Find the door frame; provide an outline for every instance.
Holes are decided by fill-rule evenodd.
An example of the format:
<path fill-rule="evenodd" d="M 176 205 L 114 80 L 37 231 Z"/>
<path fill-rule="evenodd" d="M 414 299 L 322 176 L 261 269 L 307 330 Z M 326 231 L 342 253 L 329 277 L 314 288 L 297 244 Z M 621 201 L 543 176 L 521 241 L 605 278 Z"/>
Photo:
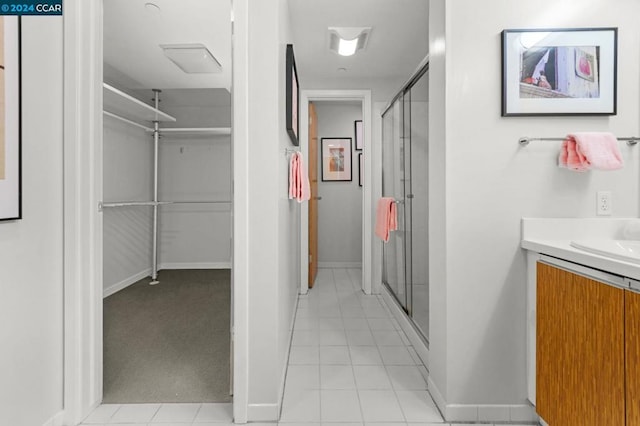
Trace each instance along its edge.
<path fill-rule="evenodd" d="M 63 79 L 63 123 L 64 127 L 63 166 L 63 324 L 63 425 L 77 425 L 102 402 L 103 392 L 103 278 L 102 274 L 103 220 L 97 204 L 103 199 L 102 172 L 103 115 L 102 111 L 103 53 L 103 0 L 66 0 L 63 27 L 64 64 Z M 234 380 L 234 416 L 236 423 L 246 422 L 246 407 L 239 407 L 238 402 L 246 402 L 248 390 L 246 371 L 247 345 L 236 342 L 247 342 L 246 328 L 238 326 L 236 319 L 233 376 L 237 379 L 239 371 L 244 371 L 239 380 Z M 235 297 L 232 308 L 236 318 L 246 313 L 246 306 Z M 236 286 L 236 277 L 232 282 L 232 292 Z"/>
<path fill-rule="evenodd" d="M 310 101 L 361 101 L 364 132 L 364 145 L 363 150 L 365 165 L 362 206 L 363 206 L 362 239 L 362 289 L 367 294 L 372 294 L 372 290 L 377 290 L 377 286 L 372 284 L 373 270 L 375 266 L 373 250 L 373 214 L 375 206 L 372 200 L 377 187 L 379 172 L 374 167 L 378 160 L 376 156 L 378 149 L 373 145 L 372 130 L 372 99 L 371 90 L 301 90 L 300 115 L 300 148 L 304 157 L 308 159 L 308 129 L 309 121 L 308 106 Z M 309 289 L 308 272 L 309 253 L 308 248 L 308 205 L 304 202 L 301 206 L 301 249 L 300 294 L 307 294 Z"/>
<path fill-rule="evenodd" d="M 65 4 L 65 13 L 63 27 L 64 38 L 63 111 L 64 130 L 63 155 L 63 208 L 64 212 L 63 233 L 64 326 L 63 391 L 64 424 L 79 424 L 102 400 L 103 366 L 102 317 L 102 250 L 103 234 L 102 217 L 98 210 L 98 203 L 102 198 L 102 71 L 103 53 L 102 0 L 67 0 Z"/>

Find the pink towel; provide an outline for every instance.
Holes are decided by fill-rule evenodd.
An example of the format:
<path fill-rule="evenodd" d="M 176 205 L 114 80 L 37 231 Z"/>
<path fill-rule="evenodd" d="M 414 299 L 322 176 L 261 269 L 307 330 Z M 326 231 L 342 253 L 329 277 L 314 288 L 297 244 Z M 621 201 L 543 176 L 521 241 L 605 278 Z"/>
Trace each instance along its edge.
<path fill-rule="evenodd" d="M 310 199 L 310 185 L 308 176 L 301 153 L 297 152 L 292 154 L 290 161 L 289 174 L 289 199 L 297 199 L 298 202 L 306 201 Z"/>
<path fill-rule="evenodd" d="M 289 199 L 293 199 L 296 198 L 297 192 L 297 185 L 298 169 L 299 163 L 296 155 L 293 153 L 290 158 L 289 171 L 289 189 L 288 191 Z"/>
<path fill-rule="evenodd" d="M 375 232 L 378 237 L 382 239 L 385 243 L 388 242 L 390 231 L 394 231 L 397 230 L 397 212 L 395 200 L 390 197 L 383 197 L 378 200 L 376 215 L 376 225 Z"/>
<path fill-rule="evenodd" d="M 571 170 L 583 172 L 591 169 L 604 170 L 617 170 L 623 168 L 623 162 L 616 137 L 613 134 L 604 132 L 575 132 L 567 135 L 563 142 L 559 158 L 560 167 L 565 167 Z"/>

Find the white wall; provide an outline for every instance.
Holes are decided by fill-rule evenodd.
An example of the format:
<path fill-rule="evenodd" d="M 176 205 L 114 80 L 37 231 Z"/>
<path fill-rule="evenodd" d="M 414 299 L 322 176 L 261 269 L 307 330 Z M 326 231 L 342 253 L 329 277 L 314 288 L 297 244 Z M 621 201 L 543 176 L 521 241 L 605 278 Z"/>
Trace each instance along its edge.
<path fill-rule="evenodd" d="M 236 421 L 277 420 L 299 283 L 299 204 L 287 198 L 288 160 L 284 150 L 292 146 L 285 130 L 285 47 L 291 39 L 287 0 L 252 1 L 239 0 L 233 4 L 236 30 L 234 52 L 234 212 L 234 297 L 237 303 L 234 320 L 236 328 L 243 330 L 235 348 L 245 355 L 236 357 L 236 377 L 248 391 L 234 395 L 234 412 Z"/>
<path fill-rule="evenodd" d="M 181 127 L 185 128 L 196 127 L 227 127 L 231 126 L 231 110 L 230 103 L 225 99 L 219 99 L 218 91 L 223 89 L 216 89 L 215 94 L 216 98 L 221 105 L 199 105 L 195 103 L 195 98 L 193 103 L 197 105 L 178 105 L 165 103 L 160 107 L 163 111 L 176 118 L 177 122 L 166 122 L 163 127 Z M 190 93 L 190 91 L 195 89 L 184 89 L 182 93 Z"/>
<path fill-rule="evenodd" d="M 22 22 L 22 118 L 22 178 L 23 220 L 0 223 L 0 339 L 3 348 L 0 352 L 0 424 L 16 426 L 40 426 L 62 411 L 63 322 L 62 219 L 62 137 L 62 17 L 23 17 Z M 46 49 L 33 47 L 41 45 L 46 39 Z"/>
<path fill-rule="evenodd" d="M 105 116 L 103 134 L 103 169 L 104 201 L 150 201 L 153 197 L 153 141 L 151 136 L 143 130 L 112 118 Z M 146 276 L 151 269 L 152 243 L 152 208 L 145 206 L 107 208 L 103 209 L 103 287 L 107 295 Z"/>
<path fill-rule="evenodd" d="M 319 266 L 338 267 L 342 264 L 346 266 L 362 263 L 362 219 L 363 215 L 362 198 L 363 187 L 359 186 L 359 169 L 358 154 L 364 151 L 355 151 L 355 139 L 354 120 L 362 120 L 362 108 L 361 104 L 315 101 L 318 120 L 318 196 L 323 197 L 318 203 L 318 258 Z M 352 178 L 351 182 L 341 181 L 322 181 L 322 138 L 348 138 L 352 139 Z"/>
<path fill-rule="evenodd" d="M 231 201 L 231 148 L 229 136 L 174 135 L 164 134 L 159 143 L 159 199 L 177 201 Z M 158 269 L 209 268 L 230 268 L 231 207 L 228 203 L 212 205 L 187 205 L 161 206 L 159 210 L 159 238 Z M 103 161 L 104 167 L 104 201 L 144 201 L 153 199 L 153 138 L 144 130 L 105 116 Z M 104 288 L 106 296 L 150 274 L 152 258 L 152 207 L 137 206 L 104 209 Z M 214 111 L 221 114 L 220 123 L 227 125 L 229 107 L 211 108 L 180 106 L 172 109 L 180 115 L 180 124 L 186 127 L 201 127 L 211 125 L 211 117 L 203 124 L 203 111 L 210 113 Z M 185 123 L 184 118 L 194 116 L 197 109 L 200 122 L 193 119 Z"/>
<path fill-rule="evenodd" d="M 188 136 L 164 135 L 161 141 L 159 152 L 159 199 L 175 201 L 231 201 L 231 145 L 229 136 Z M 231 228 L 231 204 L 225 204 L 206 204 L 161 206 L 159 217 L 159 269 L 188 268 L 230 268 Z"/>
<path fill-rule="evenodd" d="M 299 262 L 301 210 L 300 205 L 297 201 L 288 199 L 289 156 L 284 156 L 284 151 L 292 146 L 286 128 L 285 120 L 286 92 L 286 65 L 285 60 L 287 43 L 295 44 L 291 30 L 288 0 L 277 0 L 278 39 L 276 61 L 277 59 L 278 102 L 276 107 L 279 130 L 278 135 L 279 146 L 278 153 L 278 184 L 277 193 L 279 208 L 279 240 L 278 283 L 278 358 L 276 366 L 279 381 L 277 385 L 278 398 L 280 404 L 284 388 L 284 383 L 293 328 L 293 323 L 300 284 L 300 272 L 301 266 Z"/>
<path fill-rule="evenodd" d="M 431 0 L 429 14 L 429 171 L 429 236 L 429 273 L 430 295 L 429 366 L 430 380 L 429 389 L 443 412 L 448 390 L 447 303 L 447 235 L 446 231 L 447 221 L 446 168 L 447 154 L 446 150 L 447 136 L 446 86 L 448 82 L 445 50 L 446 28 L 446 0 Z"/>
<path fill-rule="evenodd" d="M 315 78 L 310 82 L 303 81 L 301 75 L 301 82 L 307 90 L 315 89 L 336 90 L 334 89 L 353 90 L 372 90 L 372 102 L 379 102 L 388 103 L 396 94 L 410 75 L 394 78 L 356 78 L 345 76 L 325 78 Z M 414 64 L 416 68 L 426 53 L 424 51 L 424 55 Z"/>
<path fill-rule="evenodd" d="M 556 167 L 560 142 L 538 142 L 522 149 L 516 141 L 522 136 L 562 136 L 574 130 L 609 130 L 622 137 L 639 134 L 640 104 L 638 100 L 640 65 L 638 50 L 640 31 L 635 18 L 640 14 L 640 2 L 619 1 L 614 9 L 606 0 L 573 1 L 544 1 L 530 4 L 491 0 L 479 3 L 467 0 L 446 3 L 446 83 L 442 74 L 442 58 L 432 40 L 432 97 L 438 99 L 430 115 L 432 147 L 439 149 L 431 163 L 445 160 L 446 178 L 432 183 L 437 186 L 432 193 L 433 232 L 431 281 L 433 286 L 432 314 L 431 369 L 432 379 L 448 404 L 474 405 L 483 404 L 525 404 L 525 258 L 520 246 L 520 217 L 595 217 L 595 195 L 597 190 L 612 190 L 615 216 L 638 216 L 639 169 L 637 148 L 620 144 L 626 167 L 620 171 L 577 174 Z M 510 28 L 598 27 L 619 26 L 618 65 L 618 115 L 609 117 L 500 117 L 501 82 L 500 31 Z M 445 103 L 442 90 L 446 91 L 446 119 L 436 106 Z M 432 168 L 432 179 L 442 175 L 441 168 Z M 430 34 L 442 36 L 442 22 Z M 442 253 L 446 249 L 446 268 L 442 268 Z M 481 64 L 480 81 L 478 68 L 467 64 Z M 445 1 L 432 5 L 441 9 Z M 444 117 L 446 126 L 440 127 Z"/>

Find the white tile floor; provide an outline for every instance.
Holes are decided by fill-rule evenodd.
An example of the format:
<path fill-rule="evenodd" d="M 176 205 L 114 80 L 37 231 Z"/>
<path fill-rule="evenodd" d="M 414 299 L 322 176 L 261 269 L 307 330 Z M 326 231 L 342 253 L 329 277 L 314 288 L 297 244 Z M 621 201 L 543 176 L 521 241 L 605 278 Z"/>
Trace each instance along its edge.
<path fill-rule="evenodd" d="M 320 269 L 315 287 L 305 296 L 300 296 L 294 329 L 280 422 L 284 426 L 318 426 L 329 423 L 333 426 L 428 426 L 444 426 L 443 420 L 428 392 L 425 378 L 427 373 L 403 332 L 378 297 L 364 295 L 361 290 L 361 271 L 354 269 Z M 115 404 L 99 406 L 82 425 L 105 426 L 117 424 L 121 426 L 219 426 L 232 423 L 232 404 Z"/>
<path fill-rule="evenodd" d="M 83 425 L 98 426 L 116 425 L 121 426 L 144 426 L 148 425 L 177 426 L 222 426 L 226 424 L 232 424 L 232 404 L 179 404 L 106 404 L 100 406 L 84 421 Z"/>
<path fill-rule="evenodd" d="M 364 423 L 383 423 L 406 424 L 410 422 L 442 425 L 443 420 L 428 393 L 425 377 L 427 373 L 403 332 L 377 297 L 364 295 L 361 290 L 361 271 L 354 269 L 320 269 L 316 284 L 307 296 L 300 297 L 294 330 L 280 423 L 348 423 L 360 425 Z"/>

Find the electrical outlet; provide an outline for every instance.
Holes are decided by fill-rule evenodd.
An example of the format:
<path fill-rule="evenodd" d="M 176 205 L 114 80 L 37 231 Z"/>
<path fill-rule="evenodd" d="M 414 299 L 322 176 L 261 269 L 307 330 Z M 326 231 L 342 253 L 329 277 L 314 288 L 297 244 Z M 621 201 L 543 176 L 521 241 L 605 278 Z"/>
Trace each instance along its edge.
<path fill-rule="evenodd" d="M 597 201 L 596 214 L 599 216 L 610 216 L 612 213 L 612 198 L 611 191 L 597 191 Z"/>

